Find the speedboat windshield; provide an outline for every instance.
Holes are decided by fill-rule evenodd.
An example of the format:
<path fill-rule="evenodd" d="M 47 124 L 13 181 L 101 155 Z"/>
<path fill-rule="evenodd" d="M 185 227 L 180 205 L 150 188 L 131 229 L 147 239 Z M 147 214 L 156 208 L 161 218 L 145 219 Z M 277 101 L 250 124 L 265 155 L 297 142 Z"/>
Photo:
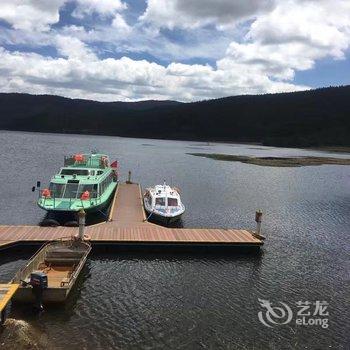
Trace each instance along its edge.
<path fill-rule="evenodd" d="M 173 207 L 177 207 L 178 205 L 178 199 L 176 198 L 172 198 L 168 197 L 168 198 L 161 197 L 157 197 L 155 200 L 155 205 L 158 206 L 164 207 L 168 206 Z"/>
<path fill-rule="evenodd" d="M 168 198 L 168 206 L 178 206 L 178 199 L 176 198 Z"/>
<path fill-rule="evenodd" d="M 163 197 L 158 197 L 157 199 L 156 197 L 155 205 L 164 206 L 165 206 L 165 198 Z"/>

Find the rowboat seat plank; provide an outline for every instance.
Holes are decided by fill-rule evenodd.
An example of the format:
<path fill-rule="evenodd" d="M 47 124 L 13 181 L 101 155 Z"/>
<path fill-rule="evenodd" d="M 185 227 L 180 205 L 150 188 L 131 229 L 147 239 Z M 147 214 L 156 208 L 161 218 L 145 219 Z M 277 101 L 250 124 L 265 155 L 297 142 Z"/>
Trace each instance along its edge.
<path fill-rule="evenodd" d="M 73 266 L 69 266 L 65 265 L 67 266 L 50 266 L 49 270 L 46 271 L 42 270 L 47 274 L 48 280 L 48 287 L 61 287 L 63 281 L 68 281 L 65 283 L 69 283 L 70 277 L 73 271 Z"/>
<path fill-rule="evenodd" d="M 52 257 L 54 258 L 45 258 L 45 262 L 46 264 L 63 265 L 68 265 L 66 264 L 73 265 L 78 264 L 80 260 L 79 258 L 58 258 Z"/>

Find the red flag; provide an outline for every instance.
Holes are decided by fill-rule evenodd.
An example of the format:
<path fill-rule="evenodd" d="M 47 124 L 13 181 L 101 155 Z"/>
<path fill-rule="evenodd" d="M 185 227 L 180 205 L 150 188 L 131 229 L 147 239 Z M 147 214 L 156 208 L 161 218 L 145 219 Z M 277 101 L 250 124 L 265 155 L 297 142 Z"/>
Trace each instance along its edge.
<path fill-rule="evenodd" d="M 116 159 L 113 163 L 112 162 L 110 166 L 113 168 L 118 168 L 118 162 Z"/>

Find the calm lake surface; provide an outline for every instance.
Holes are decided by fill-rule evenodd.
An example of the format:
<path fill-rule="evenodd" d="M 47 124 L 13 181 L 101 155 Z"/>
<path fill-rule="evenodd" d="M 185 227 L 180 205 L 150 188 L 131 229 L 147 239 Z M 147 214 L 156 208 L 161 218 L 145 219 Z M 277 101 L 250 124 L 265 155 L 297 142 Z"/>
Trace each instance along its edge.
<path fill-rule="evenodd" d="M 0 136 L 1 151 L 0 195 L 0 224 L 37 224 L 44 214 L 35 204 L 36 196 L 30 190 L 38 179 L 45 185 L 62 164 L 64 155 L 97 149 L 120 161 L 121 180 L 126 178 L 128 170 L 132 170 L 132 180 L 140 183 L 145 187 L 166 181 L 180 188 L 187 211 L 182 219 L 184 227 L 255 228 L 254 215 L 256 209 L 264 210 L 263 231 L 267 239 L 260 255 L 227 254 L 223 255 L 155 254 L 140 253 L 96 254 L 90 256 L 82 277 L 65 307 L 45 310 L 41 315 L 33 315 L 30 308 L 12 307 L 9 317 L 26 321 L 39 338 L 47 338 L 47 349 L 349 349 L 350 213 L 350 166 L 331 165 L 291 168 L 264 167 L 236 162 L 227 162 L 191 156 L 185 153 L 193 152 L 264 156 L 301 156 L 306 155 L 346 157 L 350 155 L 295 149 L 286 149 L 245 145 L 134 139 L 111 137 L 8 132 L 1 131 Z M 328 302 L 328 329 L 318 325 L 296 325 L 297 301 L 309 302 L 324 301 Z M 266 327 L 258 319 L 259 310 L 266 313 L 259 303 L 259 298 L 273 302 L 273 306 L 281 306 L 280 302 L 286 303 L 294 313 L 290 323 Z M 0 281 L 9 281 L 31 253 L 16 254 L 9 251 L 0 253 Z M 315 304 L 308 311 L 315 312 Z"/>

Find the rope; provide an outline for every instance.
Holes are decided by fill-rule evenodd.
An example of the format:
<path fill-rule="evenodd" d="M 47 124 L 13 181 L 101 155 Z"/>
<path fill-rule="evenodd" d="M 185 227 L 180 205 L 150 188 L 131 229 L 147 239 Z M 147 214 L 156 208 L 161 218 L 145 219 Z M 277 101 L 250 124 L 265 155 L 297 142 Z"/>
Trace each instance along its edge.
<path fill-rule="evenodd" d="M 146 219 L 145 221 L 148 221 L 151 216 L 152 216 L 153 212 L 153 210 Z"/>
<path fill-rule="evenodd" d="M 105 218 L 109 218 L 108 217 L 107 213 L 102 212 L 104 211 L 98 210 L 98 212 L 100 212 Z"/>

